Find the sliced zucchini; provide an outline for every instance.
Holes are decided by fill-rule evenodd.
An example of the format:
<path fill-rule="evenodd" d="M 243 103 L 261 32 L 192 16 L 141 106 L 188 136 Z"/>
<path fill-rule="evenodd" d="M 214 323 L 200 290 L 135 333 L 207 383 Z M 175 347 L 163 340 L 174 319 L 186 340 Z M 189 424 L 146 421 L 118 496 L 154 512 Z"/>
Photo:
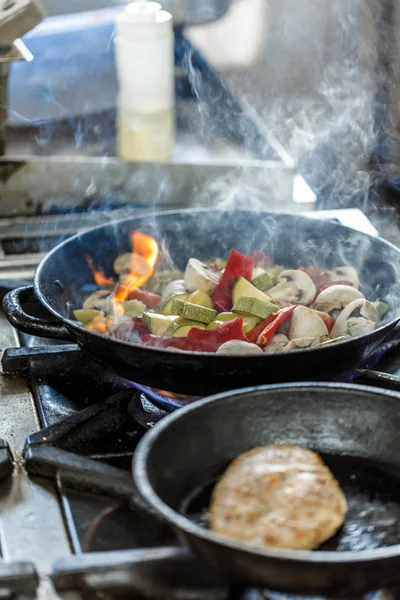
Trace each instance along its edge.
<path fill-rule="evenodd" d="M 189 333 L 190 330 L 194 327 L 200 329 L 206 329 L 206 326 L 202 323 L 190 320 L 182 319 L 178 317 L 179 322 L 176 328 L 173 333 L 173 337 L 186 337 Z"/>
<path fill-rule="evenodd" d="M 233 318 L 237 318 L 238 315 L 233 313 L 234 312 L 222 312 L 217 315 L 216 320 L 220 321 L 221 322 L 225 322 L 235 319 Z"/>
<path fill-rule="evenodd" d="M 148 312 L 143 313 L 143 325 L 149 330 L 151 334 L 159 336 L 165 336 L 172 335 L 177 325 L 179 317 L 168 315 L 159 314 Z"/>
<path fill-rule="evenodd" d="M 257 298 L 265 302 L 274 303 L 274 301 L 266 294 L 260 290 L 251 283 L 241 276 L 234 285 L 232 295 L 233 305 L 241 297 L 246 297 Z"/>
<path fill-rule="evenodd" d="M 254 316 L 258 317 L 261 319 L 265 319 L 277 310 L 276 304 L 270 302 L 266 302 L 254 297 L 246 297 L 242 296 L 233 304 L 232 312 L 239 312 L 248 314 Z"/>
<path fill-rule="evenodd" d="M 78 309 L 74 311 L 74 316 L 76 320 L 85 325 L 89 323 L 96 317 L 100 316 L 101 312 L 97 310 L 91 309 Z"/>
<path fill-rule="evenodd" d="M 259 274 L 255 277 L 252 280 L 252 284 L 258 289 L 264 292 L 273 287 L 274 285 L 274 280 L 272 276 L 268 273 L 264 271 L 263 273 Z"/>
<path fill-rule="evenodd" d="M 252 315 L 246 314 L 237 313 L 235 316 L 240 317 L 243 319 L 243 323 L 242 330 L 245 335 L 248 333 L 261 322 L 262 319 L 258 317 Z"/>
<path fill-rule="evenodd" d="M 243 324 L 242 329 L 244 334 L 248 333 L 258 325 L 262 319 L 248 314 L 240 313 L 230 313 L 226 312 L 218 314 L 215 320 L 208 324 L 207 329 L 214 329 L 218 327 L 224 323 L 230 320 L 240 317 L 243 319 Z"/>
<path fill-rule="evenodd" d="M 169 282 L 165 287 L 162 292 L 160 303 L 160 307 L 162 311 L 165 304 L 172 298 L 178 295 L 181 295 L 187 293 L 183 279 L 180 279 Z"/>
<path fill-rule="evenodd" d="M 177 299 L 184 301 L 188 298 L 188 294 L 184 293 L 186 294 L 181 294 L 171 297 L 164 305 L 162 309 L 162 313 L 166 315 L 168 315 L 172 314 L 172 305 L 174 300 Z"/>
<path fill-rule="evenodd" d="M 374 306 L 378 313 L 380 318 L 382 319 L 386 314 L 388 312 L 389 306 L 387 303 L 380 301 L 376 302 L 372 302 L 371 304 Z"/>
<path fill-rule="evenodd" d="M 201 306 L 212 309 L 214 308 L 214 305 L 212 301 L 210 296 L 208 294 L 201 290 L 197 290 L 189 295 L 187 299 L 188 302 Z"/>
<path fill-rule="evenodd" d="M 216 310 L 197 305 L 175 298 L 172 303 L 172 307 L 171 310 L 172 314 L 178 315 L 186 318 L 192 320 L 207 324 L 214 320 L 217 315 L 217 311 Z"/>

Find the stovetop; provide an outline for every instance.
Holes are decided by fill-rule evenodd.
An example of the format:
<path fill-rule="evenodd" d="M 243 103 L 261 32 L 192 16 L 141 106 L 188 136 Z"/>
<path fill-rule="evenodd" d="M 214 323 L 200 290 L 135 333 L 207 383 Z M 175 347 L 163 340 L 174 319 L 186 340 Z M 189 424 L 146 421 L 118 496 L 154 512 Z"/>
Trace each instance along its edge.
<path fill-rule="evenodd" d="M 254 600 L 265 598 L 291 600 L 289 596 L 231 585 L 218 575 L 199 563 L 180 547 L 173 535 L 156 520 L 132 507 L 129 500 L 135 487 L 131 477 L 131 460 L 136 445 L 146 432 L 175 407 L 158 400 L 158 405 L 134 384 L 114 376 L 73 345 L 53 346 L 35 346 L 32 338 L 18 334 L 22 348 L 5 350 L 2 361 L 3 371 L 9 375 L 22 374 L 29 380 L 41 428 L 26 438 L 22 454 L 25 470 L 35 481 L 37 477 L 52 483 L 58 495 L 63 523 L 70 547 L 69 556 L 55 557 L 51 567 L 52 583 L 59 594 L 73 591 L 92 596 L 114 597 L 118 594 L 150 598 L 188 598 Z M 385 362 L 391 355 L 393 362 L 397 350 L 395 345 L 385 354 Z M 168 569 L 164 568 L 168 556 Z"/>
<path fill-rule="evenodd" d="M 60 344 L 15 333 L 0 314 L 0 341 L 3 352 L 2 364 L 4 376 L 0 378 L 0 394 L 3 409 L 0 421 L 0 449 L 0 551 L 5 562 L 0 563 L 0 590 L 6 577 L 9 591 L 46 598 L 72 595 L 101 598 L 177 598 L 232 599 L 287 598 L 280 594 L 231 585 L 188 554 L 159 522 L 134 510 L 128 501 L 134 487 L 130 471 L 132 453 L 142 436 L 169 412 L 188 400 L 172 399 L 118 378 L 102 368 L 74 345 Z M 394 341 L 367 367 L 375 371 L 354 374 L 355 381 L 399 389 L 397 381 L 390 381 L 390 375 L 400 375 L 400 341 Z M 368 221 L 353 213 L 353 224 L 361 223 L 373 235 L 377 233 Z M 376 592 L 375 597 L 397 597 L 397 592 Z M 346 215 L 333 214 L 328 217 L 345 219 Z"/>

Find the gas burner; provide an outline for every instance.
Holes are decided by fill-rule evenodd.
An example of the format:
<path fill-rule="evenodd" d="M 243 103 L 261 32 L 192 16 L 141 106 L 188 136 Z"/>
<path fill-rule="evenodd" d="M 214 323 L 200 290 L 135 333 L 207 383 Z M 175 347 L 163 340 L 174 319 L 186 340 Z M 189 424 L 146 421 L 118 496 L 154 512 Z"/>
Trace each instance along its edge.
<path fill-rule="evenodd" d="M 26 437 L 22 458 L 29 481 L 46 492 L 53 490 L 57 514 L 61 511 L 62 534 L 55 552 L 51 547 L 45 567 L 40 566 L 40 572 L 45 572 L 58 594 L 73 591 L 89 597 L 165 599 L 192 598 L 208 600 L 295 600 L 294 597 L 232 584 L 190 556 L 146 505 L 140 512 L 133 507 L 131 500 L 137 489 L 131 475 L 131 459 L 136 446 L 149 429 L 171 412 L 195 399 L 153 389 L 119 378 L 89 357 L 75 345 L 63 344 L 19 334 L 14 339 L 6 336 L 2 341 L 4 352 L 2 364 L 5 377 L 1 378 L 9 387 L 10 406 L 14 407 L 16 394 L 11 382 L 19 380 L 29 384 L 33 399 L 26 393 L 27 402 L 25 410 L 35 410 L 39 420 L 30 424 L 18 446 L 19 451 Z M 363 369 L 350 374 L 352 381 L 359 384 L 370 384 L 400 390 L 400 385 L 395 376 L 400 374 L 398 351 L 400 340 L 393 339 L 379 351 Z M 13 561 L 10 565 L 16 572 L 15 583 L 33 591 L 38 582 L 34 565 L 29 563 Z M 330 213 L 324 216 L 349 225 L 369 226 L 359 219 L 359 210 L 350 214 L 344 210 L 344 214 Z M 12 465 L 10 450 L 0 441 L 0 478 L 10 476 Z M 4 280 L 0 284 L 0 297 L 17 283 Z M 390 600 L 390 596 L 380 592 L 372 597 Z M 8 440 L 8 434 L 1 429 L 1 435 Z M 65 543 L 59 542 L 63 535 L 68 538 Z M 46 495 L 44 505 L 46 513 L 48 499 Z M 19 348 L 12 348 L 16 339 Z M 50 522 L 55 523 L 54 511 Z"/>
<path fill-rule="evenodd" d="M 14 465 L 13 461 L 13 457 L 10 449 L 9 444 L 2 439 L 0 439 L 0 482 L 6 479 L 12 475 Z"/>
<path fill-rule="evenodd" d="M 137 498 L 136 486 L 131 476 L 131 460 L 136 445 L 149 428 L 168 414 L 149 401 L 141 391 L 130 385 L 119 388 L 115 379 L 106 377 L 94 386 L 100 372 L 94 363 L 74 347 L 47 348 L 47 353 L 35 349 L 8 350 L 3 359 L 4 366 L 29 372 L 36 402 L 41 404 L 42 421 L 49 425 L 27 438 L 23 454 L 25 467 L 30 476 L 52 480 L 57 488 L 74 556 L 57 560 L 53 565 L 52 580 L 57 591 L 61 593 L 78 590 L 106 598 L 134 596 L 140 598 L 194 598 L 202 600 L 296 600 L 291 596 L 229 583 L 218 573 L 200 563 L 178 544 L 177 540 L 144 502 L 139 511 L 130 500 L 133 495 Z M 56 412 L 53 407 L 62 400 L 63 409 Z"/>

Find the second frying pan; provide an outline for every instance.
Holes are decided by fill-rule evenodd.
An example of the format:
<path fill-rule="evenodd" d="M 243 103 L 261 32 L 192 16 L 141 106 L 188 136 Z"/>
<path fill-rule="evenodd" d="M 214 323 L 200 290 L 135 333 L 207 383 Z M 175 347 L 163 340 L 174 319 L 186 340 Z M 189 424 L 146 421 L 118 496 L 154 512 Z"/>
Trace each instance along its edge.
<path fill-rule="evenodd" d="M 293 384 L 255 388 L 224 393 L 195 403 L 166 417 L 142 439 L 134 455 L 133 470 L 134 479 L 141 495 L 155 513 L 170 525 L 180 539 L 196 555 L 235 581 L 301 594 L 359 593 L 390 586 L 400 581 L 400 398 L 394 394 L 367 387 L 327 384 Z M 272 443 L 288 443 L 297 444 L 318 451 L 334 473 L 345 493 L 349 509 L 343 528 L 316 552 L 272 549 L 255 550 L 243 544 L 220 537 L 209 530 L 204 521 L 212 486 L 232 459 L 251 448 Z"/>

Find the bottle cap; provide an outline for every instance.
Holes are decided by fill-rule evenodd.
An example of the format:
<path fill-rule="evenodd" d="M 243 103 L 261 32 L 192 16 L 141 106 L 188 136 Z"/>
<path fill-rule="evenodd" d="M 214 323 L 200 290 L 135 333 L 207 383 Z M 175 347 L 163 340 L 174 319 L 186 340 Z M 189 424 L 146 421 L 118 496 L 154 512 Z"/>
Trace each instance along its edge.
<path fill-rule="evenodd" d="M 155 39 L 159 39 L 164 35 L 172 35 L 172 15 L 162 9 L 162 5 L 156 2 L 138 0 L 126 6 L 124 11 L 117 16 L 116 23 L 116 35 L 121 41 L 129 43 L 130 40 L 141 40 L 145 41 Z"/>

